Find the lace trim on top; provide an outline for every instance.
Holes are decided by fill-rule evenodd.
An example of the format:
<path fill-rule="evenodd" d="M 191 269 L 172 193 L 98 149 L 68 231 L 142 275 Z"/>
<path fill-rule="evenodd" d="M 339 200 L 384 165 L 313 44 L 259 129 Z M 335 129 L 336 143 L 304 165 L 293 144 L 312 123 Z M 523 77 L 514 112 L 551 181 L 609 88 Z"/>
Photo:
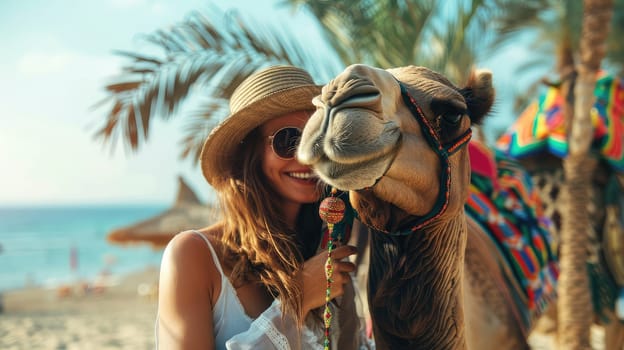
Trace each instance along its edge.
<path fill-rule="evenodd" d="M 258 326 L 265 331 L 265 335 L 268 337 L 275 347 L 279 350 L 290 350 L 290 346 L 286 337 L 280 332 L 276 328 L 273 324 L 262 315 L 261 315 L 255 320 Z"/>

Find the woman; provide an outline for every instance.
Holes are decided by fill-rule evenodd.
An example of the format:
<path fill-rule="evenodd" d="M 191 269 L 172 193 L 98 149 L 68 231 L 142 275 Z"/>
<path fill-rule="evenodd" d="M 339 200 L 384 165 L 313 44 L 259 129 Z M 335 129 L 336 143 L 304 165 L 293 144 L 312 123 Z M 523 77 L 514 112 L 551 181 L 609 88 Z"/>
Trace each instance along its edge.
<path fill-rule="evenodd" d="M 159 292 L 158 345 L 165 349 L 227 349 L 302 348 L 317 347 L 324 342 L 320 314 L 311 311 L 324 305 L 326 288 L 325 271 L 326 252 L 317 253 L 321 232 L 321 224 L 318 215 L 319 185 L 311 170 L 296 161 L 294 153 L 302 129 L 313 110 L 312 98 L 320 93 L 320 87 L 316 86 L 307 72 L 291 66 L 276 66 L 259 71 L 248 78 L 235 90 L 230 102 L 231 113 L 206 139 L 201 156 L 201 166 L 204 176 L 217 192 L 223 212 L 223 220 L 207 229 L 179 234 L 167 246 L 162 259 Z M 358 347 L 358 326 L 351 294 L 338 308 L 340 324 L 330 330 L 344 336 L 331 347 Z M 334 274 L 331 289 L 331 298 L 340 296 L 351 287 L 349 273 L 355 269 L 353 263 L 338 261 L 355 253 L 355 247 L 344 245 L 334 250 Z"/>

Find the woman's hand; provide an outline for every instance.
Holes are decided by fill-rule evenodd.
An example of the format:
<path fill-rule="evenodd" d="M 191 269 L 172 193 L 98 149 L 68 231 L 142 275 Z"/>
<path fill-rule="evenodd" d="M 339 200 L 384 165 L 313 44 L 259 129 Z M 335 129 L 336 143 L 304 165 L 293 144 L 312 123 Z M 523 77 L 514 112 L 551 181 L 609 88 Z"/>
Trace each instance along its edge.
<path fill-rule="evenodd" d="M 325 300 L 327 283 L 326 276 L 327 251 L 323 251 L 305 262 L 301 276 L 303 280 L 303 298 L 302 309 L 304 318 L 310 310 L 325 305 Z M 351 281 L 349 273 L 355 270 L 355 265 L 348 261 L 341 261 L 342 259 L 354 254 L 357 252 L 357 247 L 346 245 L 335 248 L 332 252 L 332 257 L 333 273 L 330 291 L 330 299 L 343 295 L 344 284 Z"/>

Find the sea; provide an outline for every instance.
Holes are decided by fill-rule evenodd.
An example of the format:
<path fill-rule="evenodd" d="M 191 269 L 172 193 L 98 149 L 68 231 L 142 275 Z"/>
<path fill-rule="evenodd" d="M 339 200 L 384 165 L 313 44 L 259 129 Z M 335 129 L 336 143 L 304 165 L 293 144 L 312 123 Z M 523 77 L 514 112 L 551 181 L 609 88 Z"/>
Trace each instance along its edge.
<path fill-rule="evenodd" d="M 81 280 L 92 280 L 100 274 L 119 276 L 153 266 L 158 267 L 162 256 L 162 249 L 154 249 L 149 244 L 121 245 L 109 243 L 106 238 L 111 230 L 149 218 L 167 209 L 166 205 L 69 205 L 67 206 L 40 206 L 0 207 L 0 292 L 27 287 L 53 287 Z"/>

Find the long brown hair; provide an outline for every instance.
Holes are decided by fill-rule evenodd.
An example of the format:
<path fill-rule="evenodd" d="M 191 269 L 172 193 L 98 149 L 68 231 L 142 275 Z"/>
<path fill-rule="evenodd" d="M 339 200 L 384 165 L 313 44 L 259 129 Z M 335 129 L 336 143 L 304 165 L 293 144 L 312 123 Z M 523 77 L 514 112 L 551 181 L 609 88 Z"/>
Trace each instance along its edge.
<path fill-rule="evenodd" d="M 235 286 L 259 280 L 266 286 L 271 294 L 281 300 L 283 314 L 292 314 L 301 325 L 302 303 L 302 287 L 296 277 L 304 261 L 315 251 L 320 239 L 320 221 L 316 224 L 302 223 L 300 218 L 296 229 L 289 228 L 280 207 L 273 204 L 280 197 L 271 187 L 262 170 L 262 150 L 264 146 L 260 131 L 257 127 L 244 140 L 240 145 L 237 154 L 239 158 L 234 161 L 240 164 L 228 181 L 218 192 L 224 220 L 222 239 L 224 250 L 224 263 L 233 270 L 230 279 Z M 310 205 L 301 207 L 309 212 Z M 307 232 L 301 234 L 304 228 Z"/>

